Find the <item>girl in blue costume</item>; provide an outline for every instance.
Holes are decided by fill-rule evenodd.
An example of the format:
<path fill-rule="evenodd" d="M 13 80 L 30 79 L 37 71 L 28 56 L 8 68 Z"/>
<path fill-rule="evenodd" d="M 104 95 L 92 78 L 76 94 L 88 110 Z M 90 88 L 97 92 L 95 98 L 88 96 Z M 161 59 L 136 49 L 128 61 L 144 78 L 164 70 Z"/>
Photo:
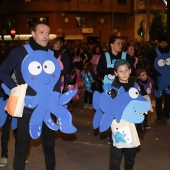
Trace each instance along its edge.
<path fill-rule="evenodd" d="M 96 90 L 95 85 L 95 81 L 97 80 L 98 76 L 94 73 L 93 68 L 93 64 L 91 62 L 87 62 L 86 66 L 85 66 L 83 71 L 81 73 L 84 85 L 84 90 L 85 88 L 84 95 L 84 108 L 87 109 L 87 108 L 89 109 L 93 109 L 92 105 L 92 101 L 93 91 Z"/>

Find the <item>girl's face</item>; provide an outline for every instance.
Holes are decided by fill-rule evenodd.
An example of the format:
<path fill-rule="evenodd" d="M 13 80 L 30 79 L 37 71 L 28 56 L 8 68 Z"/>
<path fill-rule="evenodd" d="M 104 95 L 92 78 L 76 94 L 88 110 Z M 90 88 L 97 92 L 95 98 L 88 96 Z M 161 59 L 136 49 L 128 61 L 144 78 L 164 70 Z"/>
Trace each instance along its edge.
<path fill-rule="evenodd" d="M 134 48 L 133 46 L 129 46 L 127 50 L 127 52 L 130 56 L 134 56 L 134 51 L 135 53 Z"/>
<path fill-rule="evenodd" d="M 116 39 L 116 41 L 115 42 L 110 44 L 111 46 L 112 53 L 116 55 L 117 53 L 122 51 L 122 40 L 120 39 Z"/>
<path fill-rule="evenodd" d="M 98 46 L 95 51 L 96 51 L 96 54 L 100 54 L 100 48 Z"/>
<path fill-rule="evenodd" d="M 58 41 L 54 44 L 53 49 L 54 50 L 60 50 L 61 46 L 62 45 L 60 41 Z"/>
<path fill-rule="evenodd" d="M 148 77 L 146 71 L 144 71 L 140 73 L 138 77 L 141 81 L 146 81 Z"/>
<path fill-rule="evenodd" d="M 129 69 L 129 67 L 125 64 L 120 66 L 119 66 L 117 70 L 117 71 L 114 72 L 115 74 L 118 78 L 121 83 L 128 83 L 128 79 L 129 79 L 131 73 L 131 69 Z"/>

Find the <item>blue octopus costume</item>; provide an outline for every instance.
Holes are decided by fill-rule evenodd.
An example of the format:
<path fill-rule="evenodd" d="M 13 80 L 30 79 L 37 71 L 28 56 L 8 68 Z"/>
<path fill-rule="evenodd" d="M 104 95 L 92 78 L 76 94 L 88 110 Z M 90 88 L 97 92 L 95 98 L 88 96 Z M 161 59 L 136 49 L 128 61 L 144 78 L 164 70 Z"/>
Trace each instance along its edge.
<path fill-rule="evenodd" d="M 25 161 L 27 153 L 29 149 L 31 138 L 36 139 L 41 136 L 43 150 L 45 155 L 45 159 L 46 169 L 55 169 L 55 150 L 54 152 L 55 138 L 56 130 L 60 130 L 61 132 L 70 134 L 75 132 L 76 130 L 72 123 L 72 117 L 70 113 L 67 108 L 67 104 L 72 98 L 76 94 L 77 90 L 67 92 L 63 94 L 60 94 L 60 86 L 58 81 L 60 74 L 60 68 L 58 62 L 50 51 L 48 51 L 48 46 L 43 47 L 36 43 L 34 39 L 30 37 L 29 41 L 29 45 L 24 46 L 20 46 L 11 51 L 11 52 L 6 59 L 0 66 L 0 78 L 5 85 L 7 86 L 6 89 L 11 89 L 19 85 L 26 83 L 28 84 L 25 100 L 25 106 L 23 112 L 23 116 L 18 118 L 17 129 L 16 144 L 16 148 L 13 167 L 21 167 L 22 170 L 25 165 Z M 10 73 L 15 70 L 17 83 L 11 78 Z M 58 120 L 56 123 L 56 119 Z"/>

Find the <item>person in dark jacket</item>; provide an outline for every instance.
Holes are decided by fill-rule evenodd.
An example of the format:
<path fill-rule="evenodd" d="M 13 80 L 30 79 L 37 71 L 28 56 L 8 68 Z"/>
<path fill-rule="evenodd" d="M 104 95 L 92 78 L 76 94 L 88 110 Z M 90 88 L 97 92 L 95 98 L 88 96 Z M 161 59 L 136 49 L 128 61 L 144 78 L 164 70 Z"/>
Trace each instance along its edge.
<path fill-rule="evenodd" d="M 128 53 L 122 52 L 122 41 L 120 37 L 119 36 L 111 35 L 109 39 L 109 44 L 110 48 L 109 48 L 108 52 L 105 53 L 101 55 L 101 56 L 98 63 L 97 70 L 98 73 L 102 79 L 103 83 L 103 91 L 107 94 L 110 89 L 111 84 L 115 78 L 114 72 L 113 70 L 114 64 L 117 59 L 124 59 L 128 61 L 132 70 L 133 73 L 134 71 L 134 66 L 131 58 Z"/>
<path fill-rule="evenodd" d="M 18 85 L 24 84 L 25 82 L 22 75 L 21 69 L 21 65 L 24 58 L 27 54 L 27 52 L 24 46 L 19 46 L 11 51 L 11 52 L 3 63 L 1 64 L 0 69 L 0 79 L 10 90 Z M 16 148 L 13 165 L 13 170 L 24 170 L 25 168 L 25 160 L 29 149 L 31 138 L 31 137 L 29 133 L 29 124 L 31 116 L 33 112 L 33 110 L 25 107 L 23 111 L 23 116 L 18 118 L 17 130 L 16 139 Z M 55 170 L 55 154 L 54 150 L 55 138 L 55 131 L 49 129 L 45 123 L 43 123 L 42 130 L 41 139 L 42 137 L 42 145 L 45 157 L 45 162 L 46 170 Z M 29 40 L 29 43 L 31 47 L 34 51 L 39 50 L 44 51 L 48 51 L 48 44 L 50 32 L 50 28 L 46 23 L 42 22 L 37 22 L 33 27 L 32 33 L 31 31 L 32 36 Z M 26 95 L 33 96 L 37 95 L 36 94 L 36 93 L 29 85 L 26 91 Z M 16 79 L 17 83 L 12 79 L 10 74 L 14 69 L 15 71 Z M 60 88 L 59 83 L 56 83 L 54 90 L 60 92 Z M 55 117 L 53 117 L 53 118 L 55 122 Z"/>
<path fill-rule="evenodd" d="M 170 94 L 168 94 L 164 89 L 160 97 L 156 96 L 156 104 L 155 109 L 156 107 L 156 113 L 157 117 L 154 126 L 162 125 L 166 125 L 168 123 L 170 108 Z M 165 54 L 169 54 L 170 56 L 170 48 L 168 47 L 167 36 L 164 34 L 160 35 L 160 36 L 158 40 L 159 44 L 158 43 L 158 48 L 156 48 L 153 52 L 155 59 L 160 55 Z M 159 87 L 158 88 L 158 84 L 160 84 L 159 80 L 158 82 L 158 77 L 164 77 L 163 79 L 161 78 L 161 83 L 165 80 L 169 78 L 170 77 L 166 77 L 161 74 L 161 75 L 153 68 L 154 71 L 153 78 L 155 82 L 155 90 L 157 91 Z M 149 64 L 152 66 L 154 66 L 154 60 L 153 63 Z M 156 53 L 159 52 L 159 55 Z"/>
<path fill-rule="evenodd" d="M 61 61 L 63 65 L 63 69 L 61 71 L 61 76 L 64 76 L 64 88 L 65 86 L 68 82 L 68 74 L 70 73 L 71 69 L 71 56 L 69 56 L 69 54 L 66 49 L 64 49 L 62 48 L 63 44 L 62 39 L 58 37 L 54 39 L 53 39 L 51 43 L 51 48 L 54 52 L 54 57 L 55 55 L 56 59 L 59 59 L 60 57 L 60 61 Z"/>

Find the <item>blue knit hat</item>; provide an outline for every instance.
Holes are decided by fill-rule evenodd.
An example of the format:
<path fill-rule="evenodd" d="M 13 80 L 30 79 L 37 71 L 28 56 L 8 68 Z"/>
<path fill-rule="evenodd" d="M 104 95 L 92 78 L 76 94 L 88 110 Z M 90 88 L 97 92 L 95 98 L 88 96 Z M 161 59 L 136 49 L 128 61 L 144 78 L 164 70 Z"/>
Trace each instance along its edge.
<path fill-rule="evenodd" d="M 130 67 L 130 65 L 127 60 L 121 59 L 119 59 L 115 62 L 114 67 L 114 68 L 117 72 L 118 68 L 122 65 L 127 65 L 129 69 Z"/>

